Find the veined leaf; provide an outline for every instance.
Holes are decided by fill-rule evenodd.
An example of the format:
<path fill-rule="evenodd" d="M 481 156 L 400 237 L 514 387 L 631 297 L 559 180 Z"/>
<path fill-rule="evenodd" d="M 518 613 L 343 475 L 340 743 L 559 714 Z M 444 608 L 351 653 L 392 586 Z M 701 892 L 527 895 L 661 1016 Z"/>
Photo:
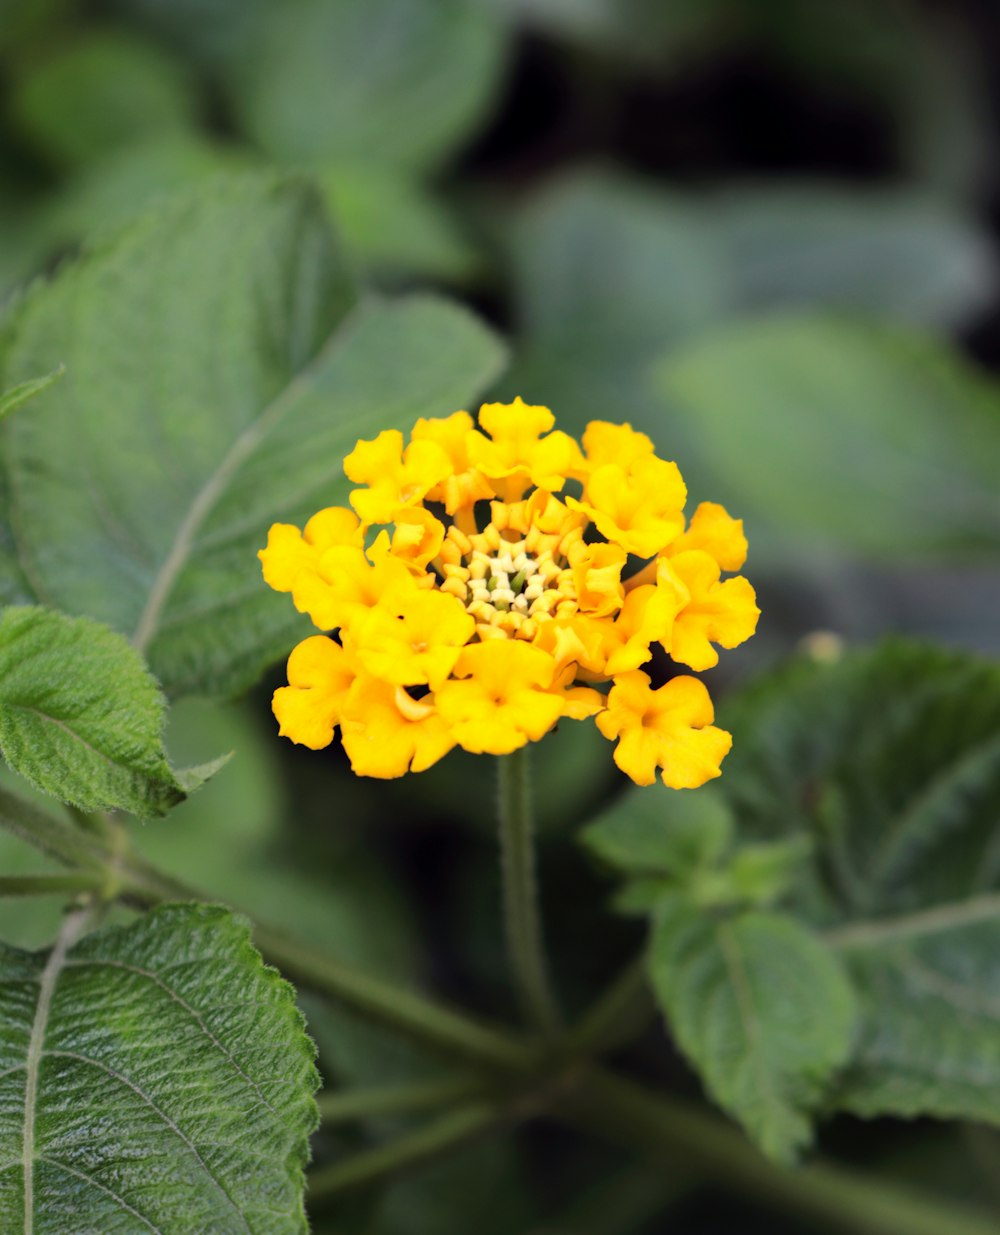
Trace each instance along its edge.
<path fill-rule="evenodd" d="M 71 617 L 38 607 L 8 607 L 0 616 L 0 750 L 9 766 L 39 789 L 85 810 L 124 809 L 144 817 L 164 813 L 215 768 L 202 769 L 192 777 L 171 770 L 162 744 L 165 704 L 158 687 L 134 649 L 119 635 L 89 619 Z"/>
<path fill-rule="evenodd" d="M 860 995 L 865 1014 L 853 1060 L 829 1098 L 831 1106 L 867 1117 L 891 1113 L 909 1117 L 930 1115 L 1000 1124 L 1000 896 L 993 893 L 907 915 L 851 925 L 829 936 L 841 952 Z"/>
<path fill-rule="evenodd" d="M 182 1235 L 205 1230 L 217 1235 L 298 1235 L 307 1231 L 301 1199 L 308 1138 L 316 1123 L 314 1055 L 289 985 L 263 963 L 251 944 L 247 923 L 216 907 L 175 905 L 161 908 L 128 927 L 105 929 L 78 941 L 82 920 L 71 914 L 50 953 L 27 953 L 0 947 L 0 1229 L 70 1235 L 88 1231 Z"/>
<path fill-rule="evenodd" d="M 68 376 L 30 416 L 12 418 L 5 443 L 19 554 L 37 597 L 65 610 L 94 616 L 130 636 L 170 693 L 236 693 L 287 650 L 306 627 L 286 599 L 264 587 L 255 555 L 273 521 L 302 522 L 319 508 L 347 500 L 341 460 L 359 438 L 463 407 L 496 373 L 502 354 L 496 340 L 467 312 L 430 297 L 359 304 L 344 262 L 333 246 L 322 205 L 310 188 L 297 180 L 241 177 L 216 181 L 210 191 L 175 201 L 28 296 L 12 325 L 0 368 L 11 383 L 67 362 Z"/>
<path fill-rule="evenodd" d="M 826 926 L 826 943 L 839 951 L 859 994 L 860 1026 L 853 1058 L 825 1103 L 862 1114 L 936 1115 L 1000 1123 L 1000 743 L 1000 667 L 960 655 L 909 643 L 892 643 L 825 665 L 800 662 L 747 690 L 723 712 L 722 722 L 734 732 L 734 748 L 720 785 L 746 834 L 759 837 L 809 833 L 815 841 L 811 873 L 795 885 L 794 907 L 818 926 Z"/>
<path fill-rule="evenodd" d="M 653 936 L 650 970 L 656 993 L 679 1044 L 698 1069 L 715 1100 L 737 1117 L 767 1154 L 788 1161 L 811 1139 L 811 1115 L 831 1074 L 848 1056 L 854 1019 L 853 993 L 836 959 L 815 936 L 789 916 L 756 912 L 730 917 L 715 917 L 675 896 L 659 905 Z"/>

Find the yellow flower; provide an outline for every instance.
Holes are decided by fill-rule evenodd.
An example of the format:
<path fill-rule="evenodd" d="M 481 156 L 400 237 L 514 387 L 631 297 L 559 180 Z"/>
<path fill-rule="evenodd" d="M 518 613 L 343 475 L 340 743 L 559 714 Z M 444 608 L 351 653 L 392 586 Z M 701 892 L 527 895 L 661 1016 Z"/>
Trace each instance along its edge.
<path fill-rule="evenodd" d="M 586 545 L 580 542 L 570 551 L 569 560 L 572 566 L 577 602 L 581 612 L 589 613 L 596 617 L 605 617 L 621 608 L 624 601 L 624 588 L 621 582 L 621 573 L 627 562 L 627 554 L 620 546 L 605 543 Z"/>
<path fill-rule="evenodd" d="M 618 742 L 614 759 L 636 781 L 649 784 L 659 766 L 668 785 L 694 786 L 716 775 L 730 738 L 711 726 L 712 706 L 704 687 L 693 678 L 676 678 L 656 692 L 642 671 L 657 644 L 676 662 L 697 670 L 717 663 L 716 645 L 733 647 L 754 632 L 758 614 L 753 589 L 745 579 L 720 577 L 741 567 L 747 553 L 742 524 L 714 503 L 702 503 L 685 524 L 686 489 L 676 464 L 657 458 L 650 438 L 626 425 L 593 421 L 578 442 L 555 428 L 551 411 L 517 401 L 483 406 L 477 429 L 467 412 L 418 421 L 408 443 L 397 429 L 359 443 L 345 461 L 352 507 L 322 510 L 303 529 L 276 523 L 260 556 L 265 579 L 334 638 L 312 637 L 291 652 L 288 684 L 273 696 L 282 734 L 317 749 L 330 743 L 336 728 L 357 774 L 391 778 L 429 767 L 455 745 L 476 753 L 504 754 L 543 737 L 559 720 L 595 718 L 602 733 Z M 569 480 L 582 484 L 581 498 L 557 496 Z"/>
<path fill-rule="evenodd" d="M 457 679 L 446 682 L 437 694 L 437 705 L 440 713 L 464 749 L 477 753 L 506 754 L 546 734 L 563 713 L 564 705 L 559 695 L 549 692 L 555 663 L 545 653 L 525 643 L 512 640 L 500 640 L 470 645 L 463 651 L 456 666 Z"/>
<path fill-rule="evenodd" d="M 417 591 L 418 584 L 404 561 L 388 552 L 388 539 L 383 532 L 368 553 L 351 545 L 334 545 L 323 553 L 315 570 L 299 571 L 292 589 L 293 600 L 298 610 L 307 614 L 317 627 L 323 630 L 331 630 L 345 625 L 358 610 L 365 610 L 376 603 L 388 589 Z"/>
<path fill-rule="evenodd" d="M 457 598 L 431 590 L 412 592 L 401 590 L 389 595 L 359 615 L 350 625 L 350 646 L 363 666 L 375 677 L 394 686 L 429 685 L 434 690 L 449 676 L 462 649 L 475 632 L 475 622 Z"/>
<path fill-rule="evenodd" d="M 273 698 L 273 710 L 279 722 L 279 733 L 314 750 L 324 748 L 332 741 L 335 727 L 340 723 L 342 708 L 348 691 L 355 677 L 356 668 L 350 655 L 329 637 L 313 636 L 298 644 L 291 654 L 288 663 L 289 686 L 276 689 Z"/>
<path fill-rule="evenodd" d="M 740 576 L 720 582 L 719 563 L 703 550 L 691 550 L 676 555 L 661 565 L 661 570 L 674 576 L 690 597 L 674 618 L 670 634 L 661 641 L 674 660 L 698 671 L 714 667 L 720 659 L 712 644 L 716 643 L 728 649 L 734 648 L 754 634 L 760 613 L 753 588 L 745 578 Z"/>
<path fill-rule="evenodd" d="M 468 437 L 468 456 L 472 464 L 485 476 L 497 483 L 499 493 L 506 501 L 517 500 L 530 485 L 552 492 L 561 490 L 568 477 L 582 468 L 583 460 L 579 446 L 570 436 L 560 431 L 550 432 L 554 425 L 554 416 L 548 408 L 527 405 L 518 397 L 513 404 L 487 404 L 480 409 L 479 421 L 490 437 L 474 430 Z"/>
<path fill-rule="evenodd" d="M 581 502 L 569 497 L 567 504 L 586 513 L 601 534 L 630 553 L 647 558 L 659 553 L 682 532 L 684 525 L 683 509 L 686 499 L 686 487 L 675 463 L 661 460 L 654 456 L 640 455 L 625 466 L 611 463 L 600 466 L 590 473 Z"/>
<path fill-rule="evenodd" d="M 442 503 L 447 513 L 453 515 L 462 508 L 474 505 L 476 501 L 487 500 L 495 496 L 494 489 L 484 475 L 472 465 L 469 455 L 469 437 L 474 425 L 472 417 L 464 410 L 445 418 L 418 419 L 412 431 L 411 441 L 430 441 L 442 448 L 449 458 L 452 470 L 440 483 L 427 493 L 428 499 Z"/>
<path fill-rule="evenodd" d="M 398 507 L 393 514 L 394 530 L 390 540 L 392 554 L 409 565 L 418 574 L 424 571 L 430 562 L 440 553 L 445 533 L 444 525 L 423 506 Z"/>
<path fill-rule="evenodd" d="M 671 546 L 671 554 L 693 550 L 702 550 L 710 554 L 723 570 L 732 572 L 740 569 L 746 561 L 748 546 L 744 532 L 742 520 L 733 519 L 721 505 L 703 501 L 697 508 L 686 531 Z"/>
<path fill-rule="evenodd" d="M 589 471 L 605 465 L 612 465 L 626 469 L 639 458 L 654 455 L 654 446 L 648 436 L 632 429 L 627 423 L 621 425 L 600 421 L 589 422 L 582 439 Z"/>
<path fill-rule="evenodd" d="M 610 677 L 637 669 L 649 658 L 651 643 L 669 640 L 675 619 L 689 599 L 689 594 L 680 579 L 660 560 L 656 584 L 645 585 L 629 590 L 620 614 L 614 624 L 607 628 L 605 636 L 607 654 L 605 671 Z"/>
<path fill-rule="evenodd" d="M 343 705 L 341 724 L 343 744 L 355 774 L 384 779 L 398 778 L 408 771 L 419 772 L 427 769 L 444 756 L 455 744 L 455 738 L 435 710 L 433 699 L 414 700 L 401 688 L 365 674 L 356 678 Z"/>
<path fill-rule="evenodd" d="M 290 524 L 274 524 L 270 529 L 267 547 L 258 551 L 265 580 L 275 591 L 291 592 L 301 571 L 316 571 L 323 552 L 334 545 L 362 546 L 359 520 L 352 510 L 334 506 L 319 512 L 308 521 L 303 531 Z"/>
<path fill-rule="evenodd" d="M 676 677 L 657 690 L 651 690 L 648 677 L 641 670 L 620 675 L 610 691 L 607 710 L 597 715 L 596 722 L 604 737 L 619 740 L 613 756 L 617 765 L 639 785 L 653 784 L 659 768 L 664 785 L 676 789 L 696 787 L 721 774 L 720 764 L 731 747 L 731 735 L 713 726 L 714 710 L 707 690 L 701 682 L 691 677 Z"/>
<path fill-rule="evenodd" d="M 368 487 L 352 491 L 351 503 L 365 525 L 389 523 L 397 507 L 418 503 L 453 471 L 452 464 L 442 447 L 433 441 L 425 440 L 414 441 L 404 449 L 402 434 L 397 430 L 382 431 L 373 441 L 358 441 L 354 451 L 344 459 L 344 469 L 349 479 Z"/>

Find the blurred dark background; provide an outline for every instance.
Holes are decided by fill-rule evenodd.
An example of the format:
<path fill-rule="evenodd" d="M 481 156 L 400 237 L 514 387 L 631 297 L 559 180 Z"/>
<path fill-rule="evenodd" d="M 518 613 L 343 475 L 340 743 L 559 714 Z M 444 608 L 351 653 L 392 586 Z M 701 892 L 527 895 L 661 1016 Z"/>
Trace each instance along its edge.
<path fill-rule="evenodd" d="M 0 302 L 173 191 L 195 191 L 221 172 L 271 165 L 314 175 L 351 260 L 377 290 L 435 287 L 464 301 L 511 339 L 511 369 L 496 393 L 551 405 L 561 426 L 578 432 L 593 417 L 635 423 L 683 468 L 695 500 L 713 498 L 746 520 L 763 615 L 759 636 L 710 676 L 719 696 L 822 632 L 828 647 L 901 631 L 992 654 L 1000 650 L 1000 266 L 999 6 L 981 0 L 305 0 L 0 0 Z M 140 845 L 179 874 L 401 983 L 419 982 L 490 1015 L 510 1015 L 499 929 L 490 764 L 458 753 L 425 775 L 386 785 L 354 780 L 342 760 L 277 743 L 267 702 L 281 669 L 245 702 L 179 702 L 169 736 L 182 763 L 234 748 L 233 764 L 163 827 L 143 830 Z M 700 1235 L 805 1231 L 682 1171 L 646 1168 L 544 1126 L 508 1142 L 486 1141 L 315 1219 L 331 1235 Z M 567 841 L 574 825 L 620 789 L 603 738 L 581 725 L 552 734 L 536 752 L 547 923 L 563 998 L 580 1009 L 642 943 L 633 921 L 595 919 L 613 884 Z M 981 1130 L 839 1120 L 824 1131 L 822 1148 L 867 1168 L 990 1201 L 999 1159 L 997 1139 Z M 431 1074 L 440 1064 L 305 997 L 329 1083 L 346 1085 Z M 693 1096 L 698 1087 L 655 1025 L 624 1062 Z M 0 929 L 12 942 L 41 943 L 59 906 L 0 907 Z M 322 1158 L 364 1142 L 364 1131 L 320 1135 Z M 38 868 L 14 847 L 6 865 Z"/>

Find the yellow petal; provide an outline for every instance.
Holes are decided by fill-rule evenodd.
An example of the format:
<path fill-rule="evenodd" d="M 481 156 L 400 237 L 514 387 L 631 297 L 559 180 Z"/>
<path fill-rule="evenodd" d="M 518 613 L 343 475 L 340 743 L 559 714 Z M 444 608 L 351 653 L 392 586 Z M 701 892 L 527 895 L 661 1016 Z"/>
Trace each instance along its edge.
<path fill-rule="evenodd" d="M 754 633 L 760 613 L 753 588 L 742 575 L 721 582 L 718 561 L 703 550 L 691 550 L 669 558 L 669 567 L 684 584 L 689 592 L 689 600 L 676 616 L 670 635 L 662 641 L 673 659 L 700 672 L 718 663 L 718 653 L 712 645 L 718 644 L 726 648 L 736 647 Z"/>
<path fill-rule="evenodd" d="M 748 549 L 742 520 L 733 519 L 721 505 L 703 501 L 697 508 L 686 531 L 669 547 L 672 554 L 696 549 L 705 551 L 717 561 L 722 570 L 735 571 L 741 568 L 746 560 Z"/>
<path fill-rule="evenodd" d="M 395 687 L 362 674 L 354 683 L 344 706 L 342 718 L 342 742 L 355 774 L 382 779 L 398 778 L 409 771 L 420 772 L 436 762 L 454 746 L 455 742 L 442 719 L 434 709 L 417 720 L 410 719 L 398 708 Z M 422 700 L 424 714 L 430 705 L 427 700 Z"/>
<path fill-rule="evenodd" d="M 654 446 L 649 437 L 635 430 L 628 424 L 617 424 L 601 421 L 592 421 L 587 425 L 582 440 L 590 470 L 610 463 L 626 469 L 638 458 L 653 454 Z"/>
<path fill-rule="evenodd" d="M 464 649 L 454 670 L 457 677 L 445 682 L 436 693 L 438 710 L 458 743 L 465 749 L 475 753 L 507 754 L 531 740 L 537 740 L 549 731 L 563 713 L 565 704 L 560 694 L 548 691 L 555 669 L 555 661 L 541 650 L 518 640 L 500 639 L 471 645 Z"/>
<path fill-rule="evenodd" d="M 331 742 L 335 727 L 339 722 L 342 707 L 355 676 L 355 666 L 349 654 L 331 639 L 323 636 L 314 636 L 300 643 L 292 652 L 288 664 L 289 685 L 274 691 L 272 707 L 279 724 L 279 734 L 312 749 L 321 749 Z"/>
<path fill-rule="evenodd" d="M 704 683 L 689 677 L 677 677 L 654 692 L 645 674 L 636 671 L 617 678 L 608 698 L 607 709 L 596 717 L 598 728 L 609 739 L 619 738 L 614 757 L 618 766 L 638 784 L 652 784 L 658 767 L 664 784 L 673 788 L 694 788 L 721 774 L 720 764 L 731 747 L 731 735 L 713 726 L 714 710 Z"/>

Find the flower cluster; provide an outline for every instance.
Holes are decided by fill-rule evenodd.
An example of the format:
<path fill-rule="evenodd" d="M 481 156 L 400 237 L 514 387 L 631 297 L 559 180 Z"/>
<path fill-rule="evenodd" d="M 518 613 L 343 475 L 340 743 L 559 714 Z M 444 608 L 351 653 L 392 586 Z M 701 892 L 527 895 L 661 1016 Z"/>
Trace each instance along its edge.
<path fill-rule="evenodd" d="M 282 735 L 316 750 L 330 744 L 337 728 L 356 774 L 386 778 L 426 769 L 454 747 L 501 755 L 542 737 L 562 718 L 594 718 L 602 734 L 618 743 L 613 757 L 638 784 L 651 784 L 660 768 L 664 784 L 692 788 L 717 775 L 732 739 L 713 724 L 713 706 L 704 684 L 690 676 L 675 676 L 657 690 L 643 669 L 657 644 L 677 663 L 699 672 L 718 663 L 717 647 L 733 648 L 754 633 L 758 616 L 753 588 L 744 577 L 720 577 L 741 567 L 748 551 L 741 524 L 720 506 L 705 502 L 685 521 L 686 488 L 676 464 L 657 458 L 649 438 L 628 426 L 592 421 L 581 442 L 556 429 L 550 410 L 517 401 L 481 407 L 478 430 L 467 412 L 416 422 L 407 444 L 396 429 L 359 443 L 344 463 L 352 507 L 320 510 L 303 529 L 276 523 L 260 555 L 267 584 L 284 593 L 324 632 L 297 645 L 288 662 L 288 685 L 275 691 L 273 705 Z"/>

